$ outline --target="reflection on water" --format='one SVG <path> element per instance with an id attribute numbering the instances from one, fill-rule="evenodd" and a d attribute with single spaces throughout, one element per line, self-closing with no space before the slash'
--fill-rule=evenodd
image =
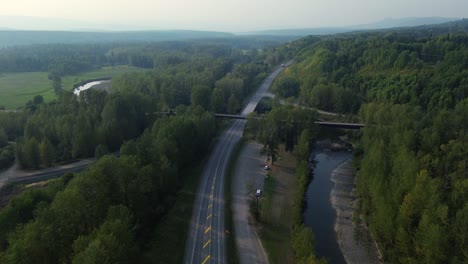
<path id="1" fill-rule="evenodd" d="M 74 94 L 78 96 L 80 92 L 91 88 L 97 85 L 103 84 L 110 83 L 110 80 L 101 80 L 99 81 L 95 81 L 89 82 L 85 84 L 74 89 Z"/>
<path id="2" fill-rule="evenodd" d="M 313 170 L 313 179 L 310 184 L 306 193 L 306 207 L 304 213 L 304 223 L 308 226 L 312 228 L 315 238 L 315 243 L 316 253 L 318 257 L 326 257 L 331 264 L 339 263 L 346 263 L 337 242 L 334 226 L 336 215 L 335 211 L 331 205 L 330 200 L 330 193 L 334 183 L 330 181 L 331 172 L 343 162 L 351 158 L 351 152 L 343 151 L 332 152 L 319 147 L 311 154 L 314 155 L 315 167 Z"/>

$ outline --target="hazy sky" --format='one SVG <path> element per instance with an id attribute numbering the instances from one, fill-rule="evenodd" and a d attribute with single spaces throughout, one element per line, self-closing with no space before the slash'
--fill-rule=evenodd
<path id="1" fill-rule="evenodd" d="M 403 17 L 430 16 L 453 17 L 457 18 L 468 17 L 468 0 L 165 0 L 18 0 L 1 0 L 0 15 L 15 16 L 30 16 L 60 18 L 89 22 L 98 25 L 116 24 L 149 29 L 200 29 L 207 30 L 240 31 L 266 29 L 316 27 L 354 25 L 378 21 L 388 17 L 398 18 Z"/>

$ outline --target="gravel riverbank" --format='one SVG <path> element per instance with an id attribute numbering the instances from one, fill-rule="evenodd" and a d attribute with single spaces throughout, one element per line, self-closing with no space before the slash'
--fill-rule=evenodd
<path id="1" fill-rule="evenodd" d="M 355 228 L 353 224 L 353 214 L 356 203 L 356 199 L 354 191 L 355 183 L 355 176 L 353 173 L 351 166 L 351 160 L 348 160 L 340 165 L 333 171 L 330 180 L 335 183 L 330 195 L 331 203 L 336 212 L 335 231 L 337 236 L 337 240 L 345 259 L 348 264 L 357 263 L 380 263 L 378 256 L 378 250 L 373 242 L 364 242 L 373 240 L 369 239 L 364 239 L 356 240 L 355 235 Z M 362 229 L 358 232 L 366 234 Z"/>

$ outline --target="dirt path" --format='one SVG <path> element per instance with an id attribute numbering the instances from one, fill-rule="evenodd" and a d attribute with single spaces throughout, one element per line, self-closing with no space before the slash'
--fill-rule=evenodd
<path id="1" fill-rule="evenodd" d="M 75 172 L 79 171 L 96 162 L 95 158 L 88 158 L 90 159 L 85 159 L 72 163 L 44 169 L 34 170 L 23 170 L 19 168 L 17 161 L 15 161 L 15 164 L 7 170 L 1 173 L 0 174 L 0 195 L 1 193 L 1 188 L 9 182 L 33 182 L 40 181 L 51 178 L 60 176 L 68 172 Z"/>
<path id="2" fill-rule="evenodd" d="M 10 178 L 14 177 L 15 174 L 18 169 L 18 162 L 16 158 L 15 161 L 14 165 L 5 171 L 0 173 L 0 193 L 3 186 L 7 183 Z"/>
<path id="3" fill-rule="evenodd" d="M 373 243 L 365 242 L 363 241 L 371 241 L 371 239 L 365 239 L 361 238 L 358 242 L 355 238 L 355 229 L 353 223 L 353 213 L 355 204 L 354 185 L 354 181 L 355 177 L 350 166 L 350 160 L 348 160 L 335 169 L 332 173 L 331 179 L 335 184 L 330 195 L 331 202 L 336 211 L 335 231 L 337 235 L 337 239 L 345 259 L 348 264 L 372 263 L 381 263 L 377 255 L 377 248 Z M 364 234 L 368 232 L 359 232 Z"/>
<path id="4" fill-rule="evenodd" d="M 269 263 L 265 251 L 255 230 L 254 221 L 249 211 L 248 201 L 252 191 L 258 188 L 262 189 L 264 179 L 266 172 L 263 168 L 266 158 L 259 154 L 262 147 L 259 143 L 248 142 L 244 147 L 240 154 L 236 164 L 235 176 L 233 180 L 232 189 L 232 204 L 236 241 L 239 255 L 240 263 Z"/>

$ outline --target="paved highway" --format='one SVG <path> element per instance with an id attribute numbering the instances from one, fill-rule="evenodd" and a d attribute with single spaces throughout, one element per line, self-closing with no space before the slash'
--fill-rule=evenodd
<path id="1" fill-rule="evenodd" d="M 242 136 L 244 128 L 246 124 L 246 120 L 236 120 L 221 136 L 217 144 L 214 148 L 208 161 L 204 169 L 201 181 L 200 181 L 194 206 L 189 234 L 185 250 L 185 258 L 184 263 L 199 263 L 203 264 L 212 263 L 226 263 L 225 223 L 224 214 L 224 177 L 226 168 L 230 158 L 233 147 L 239 140 Z M 265 79 L 258 90 L 241 112 L 240 114 L 244 116 L 254 111 L 257 105 L 276 77 L 284 68 L 279 67 Z"/>
<path id="2" fill-rule="evenodd" d="M 82 171 L 90 165 L 95 163 L 96 160 L 93 158 L 85 159 L 72 163 L 55 167 L 48 168 L 39 170 L 30 171 L 20 170 L 17 162 L 9 169 L 1 173 L 0 174 L 0 193 L 3 186 L 8 183 L 30 183 L 37 182 L 59 177 L 69 172 L 77 173 Z"/>

